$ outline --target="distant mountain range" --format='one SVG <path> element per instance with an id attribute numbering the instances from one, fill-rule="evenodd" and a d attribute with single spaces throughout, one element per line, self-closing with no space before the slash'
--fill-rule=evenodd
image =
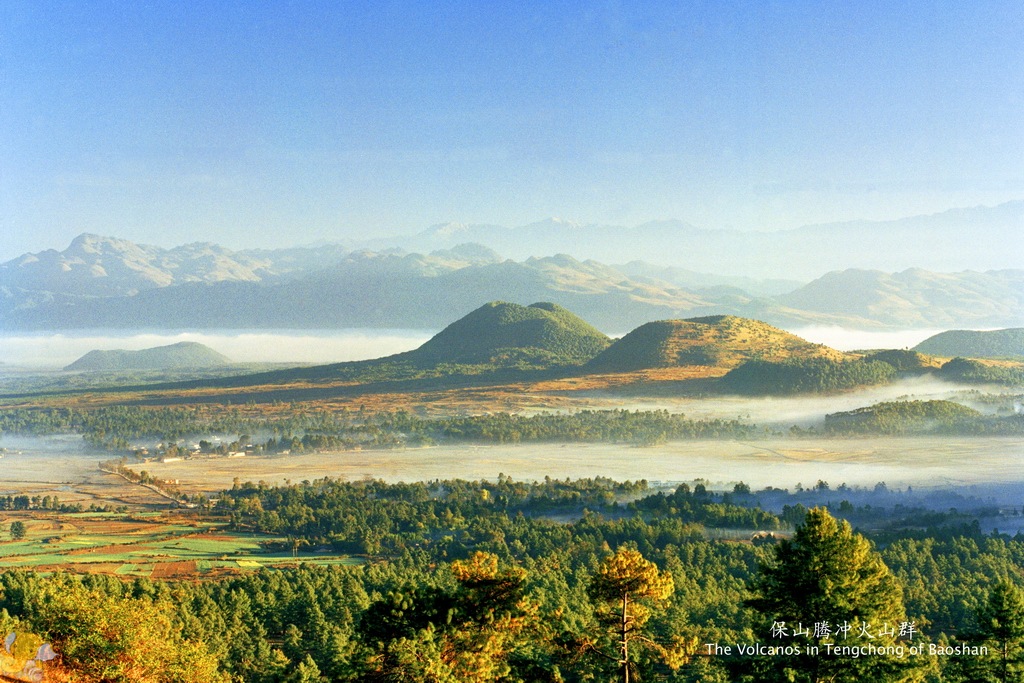
<path id="1" fill-rule="evenodd" d="M 382 251 L 348 251 L 339 246 L 234 252 L 214 244 L 195 244 L 166 249 L 92 235 L 81 235 L 62 253 L 52 250 L 22 256 L 0 265 L 0 329 L 66 330 L 71 329 L 349 328 L 353 327 L 437 329 L 487 301 L 550 301 L 576 312 L 605 331 L 620 332 L 652 320 L 728 314 L 759 319 L 778 326 L 835 325 L 859 328 L 1008 327 L 1024 325 L 1024 270 L 942 273 L 913 269 L 895 273 L 851 269 L 829 273 L 805 285 L 795 280 L 716 275 L 634 261 L 618 267 L 564 255 L 509 260 L 480 244 L 458 244 L 426 254 L 393 249 Z"/>
<path id="2" fill-rule="evenodd" d="M 1020 269 L 1024 252 L 1024 200 L 989 207 L 972 207 L 890 221 L 859 221 L 807 226 L 792 230 L 772 232 L 703 229 L 680 221 L 656 221 L 636 226 L 584 225 L 554 218 L 517 228 L 451 223 L 437 226 L 417 234 L 379 240 L 369 244 L 374 249 L 392 246 L 427 252 L 465 242 L 479 243 L 515 259 L 562 253 L 611 264 L 635 260 L 723 275 L 765 279 L 785 278 L 807 281 L 829 272 L 853 267 L 891 272 L 915 268 L 940 271 Z"/>

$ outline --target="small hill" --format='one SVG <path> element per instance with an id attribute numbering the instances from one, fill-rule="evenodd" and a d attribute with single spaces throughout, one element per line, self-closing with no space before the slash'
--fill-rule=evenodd
<path id="1" fill-rule="evenodd" d="M 762 322 L 734 316 L 722 315 L 678 320 L 665 320 L 644 324 L 617 341 L 588 364 L 587 370 L 602 372 L 628 372 L 645 369 L 685 366 L 704 366 L 728 369 L 754 358 L 776 361 L 792 358 L 819 358 L 840 359 L 845 355 L 829 347 L 811 343 L 801 338 Z"/>
<path id="2" fill-rule="evenodd" d="M 498 364 L 505 365 L 518 360 L 549 365 L 578 365 L 589 361 L 609 345 L 611 340 L 605 335 L 568 310 L 552 303 L 537 303 L 527 306 L 498 301 L 486 304 L 448 326 L 417 349 L 405 355 L 419 365 L 445 363 L 468 364 Z"/>
<path id="3" fill-rule="evenodd" d="M 828 358 L 793 358 L 777 361 L 753 359 L 731 370 L 719 380 L 718 388 L 726 393 L 759 396 L 834 393 L 889 383 L 897 377 L 897 370 L 886 362 L 857 360 L 839 361 Z"/>
<path id="4" fill-rule="evenodd" d="M 885 434 L 889 435 L 915 433 L 942 432 L 954 431 L 964 423 L 980 418 L 981 414 L 975 410 L 957 403 L 945 400 L 932 400 L 926 401 L 906 401 L 884 402 L 850 411 L 828 414 L 825 418 L 825 430 L 829 433 L 856 434 Z"/>
<path id="5" fill-rule="evenodd" d="M 915 350 L 927 354 L 952 357 L 989 358 L 1024 357 L 1024 327 L 989 331 L 951 330 L 937 334 L 916 345 Z"/>
<path id="6" fill-rule="evenodd" d="M 885 363 L 893 367 L 898 373 L 906 375 L 914 375 L 923 374 L 936 368 L 936 362 L 913 350 L 899 349 L 889 349 L 875 352 L 868 355 L 862 359 L 867 362 L 876 361 Z"/>
<path id="7" fill-rule="evenodd" d="M 110 371 L 188 369 L 206 368 L 230 364 L 231 360 L 203 344 L 195 342 L 181 342 L 175 344 L 135 351 L 125 350 L 92 350 L 63 369 L 69 371 Z"/>
<path id="8" fill-rule="evenodd" d="M 936 372 L 937 376 L 947 381 L 964 383 L 981 384 L 999 384 L 1007 386 L 1024 386 L 1024 367 L 1019 363 L 1012 363 L 1004 361 L 982 361 L 960 357 L 956 357 L 947 362 Z"/>

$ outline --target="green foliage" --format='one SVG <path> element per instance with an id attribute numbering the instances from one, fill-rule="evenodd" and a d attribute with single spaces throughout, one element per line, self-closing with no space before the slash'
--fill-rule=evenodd
<path id="1" fill-rule="evenodd" d="M 360 638 L 365 644 L 359 678 L 368 681 L 443 681 L 479 683 L 494 681 L 528 681 L 516 669 L 524 663 L 513 660 L 513 652 L 524 649 L 527 636 L 537 630 L 536 611 L 522 599 L 526 573 L 518 568 L 499 569 L 498 558 L 492 554 L 478 552 L 449 566 L 455 587 L 413 588 L 411 592 L 394 593 L 370 606 L 362 618 Z"/>
<path id="2" fill-rule="evenodd" d="M 339 552 L 372 554 L 401 553 L 414 546 L 442 561 L 450 554 L 477 550 L 534 557 L 545 554 L 571 530 L 617 545 L 631 536 L 646 545 L 682 542 L 700 534 L 696 523 L 745 528 L 779 528 L 779 520 L 771 513 L 724 503 L 711 496 L 698 497 L 680 489 L 670 497 L 659 493 L 644 497 L 630 505 L 640 516 L 624 517 L 618 498 L 644 493 L 647 482 L 617 484 L 606 479 L 525 483 L 502 477 L 497 483 L 454 481 L 391 485 L 376 481 L 344 482 L 327 479 L 286 487 L 268 488 L 245 483 L 222 495 L 216 509 L 232 515 L 239 525 L 265 532 L 304 539 L 312 544 L 329 544 Z M 583 516 L 571 525 L 554 526 L 545 516 Z M 586 511 L 603 511 L 614 517 L 607 521 Z"/>
<path id="3" fill-rule="evenodd" d="M 895 643 L 895 634 L 866 637 L 860 631 L 886 624 L 895 629 L 906 621 L 900 584 L 864 537 L 854 533 L 847 522 L 834 519 L 824 508 L 813 508 L 792 538 L 775 546 L 773 556 L 763 564 L 752 585 L 754 596 L 748 603 L 764 617 L 758 631 L 766 642 L 799 646 L 799 653 L 782 655 L 757 663 L 758 680 L 785 680 L 791 676 L 814 682 L 837 680 L 904 681 L 911 677 L 908 661 L 897 656 L 879 655 L 861 658 L 828 656 L 827 645 L 884 647 Z M 792 633 L 797 626 L 807 626 L 809 633 L 799 636 Z M 841 626 L 849 626 L 849 632 L 841 637 L 836 630 Z"/>
<path id="4" fill-rule="evenodd" d="M 982 417 L 978 411 L 954 402 L 943 400 L 915 401 L 885 402 L 854 410 L 825 415 L 825 431 L 829 433 L 854 434 L 880 434 L 893 435 L 913 433 L 954 433 L 968 430 Z"/>
<path id="5" fill-rule="evenodd" d="M 984 384 L 985 383 L 1013 386 L 1019 386 L 1024 385 L 1024 367 L 1016 366 L 1011 367 L 988 365 L 978 361 L 965 358 L 957 357 L 947 362 L 936 372 L 937 376 L 952 382 Z"/>
<path id="6" fill-rule="evenodd" d="M 935 335 L 916 345 L 915 350 L 928 354 L 951 357 L 985 358 L 1024 357 L 1024 327 L 1007 329 L 986 331 L 950 330 Z"/>
<path id="7" fill-rule="evenodd" d="M 439 481 L 413 484 L 319 481 L 284 487 L 240 483 L 222 496 L 215 515 L 234 518 L 237 526 L 277 528 L 292 541 L 309 539 L 311 552 L 333 545 L 373 550 L 373 559 L 360 568 L 304 565 L 194 582 L 0 571 L 0 626 L 50 639 L 80 680 L 231 680 L 259 683 L 294 681 L 600 681 L 614 678 L 621 633 L 623 590 L 627 589 L 628 656 L 636 679 L 704 682 L 810 680 L 835 674 L 835 680 L 888 681 L 921 673 L 876 655 L 815 663 L 809 658 L 693 656 L 693 643 L 772 643 L 770 627 L 777 620 L 813 629 L 815 622 L 870 624 L 875 634 L 883 623 L 915 622 L 915 642 L 966 642 L 990 623 L 987 644 L 1016 618 L 1014 591 L 999 586 L 1006 579 L 1019 588 L 1024 564 L 1024 540 L 954 526 L 933 534 L 930 514 L 905 508 L 903 498 L 892 497 L 889 509 L 834 507 L 877 524 L 898 515 L 911 530 L 886 529 L 884 547 L 876 552 L 865 538 L 820 509 L 809 513 L 795 501 L 811 496 L 853 496 L 855 492 L 823 484 L 791 496 L 772 490 L 718 493 L 699 487 L 652 492 L 646 482 L 615 482 L 605 479 L 524 483 L 502 477 L 496 482 Z M 772 505 L 789 504 L 788 518 L 804 522 L 790 540 L 781 519 L 754 506 L 769 499 Z M 709 540 L 707 525 L 733 524 L 748 531 L 727 542 Z M 931 681 L 999 680 L 978 675 L 962 679 L 952 657 L 947 668 L 931 672 Z M 749 529 L 779 529 L 771 544 L 752 545 Z M 793 642 L 825 644 L 829 640 L 808 636 Z M 836 644 L 856 644 L 856 629 L 846 642 L 833 635 Z"/>
<path id="8" fill-rule="evenodd" d="M 892 365 L 878 361 L 836 361 L 825 358 L 810 358 L 779 361 L 751 360 L 730 371 L 719 382 L 720 389 L 725 392 L 747 395 L 781 395 L 811 393 L 829 393 L 888 383 L 896 377 L 896 370 Z"/>
<path id="9" fill-rule="evenodd" d="M 23 539 L 26 534 L 26 526 L 23 521 L 18 520 L 11 523 L 10 526 L 10 534 L 12 539 L 16 541 Z"/>
<path id="10" fill-rule="evenodd" d="M 31 598 L 26 610 L 34 616 L 33 624 L 61 655 L 65 665 L 87 680 L 132 683 L 143 681 L 154 683 L 208 683 L 227 680 L 218 670 L 220 665 L 202 642 L 184 639 L 172 619 L 173 607 L 168 603 L 136 598 L 119 599 L 88 588 L 75 581 L 63 580 L 46 586 Z"/>
<path id="11" fill-rule="evenodd" d="M 950 658 L 944 670 L 947 679 L 951 681 L 1004 683 L 1024 681 L 1024 592 L 1016 585 L 1007 580 L 1000 580 L 988 592 L 987 600 L 976 609 L 976 627 L 962 634 L 951 643 L 954 648 L 967 648 L 967 654 L 958 653 Z M 974 648 L 988 648 L 988 653 L 975 654 Z"/>
<path id="12" fill-rule="evenodd" d="M 876 361 L 885 363 L 891 366 L 900 374 L 910 374 L 914 375 L 921 374 L 927 371 L 929 367 L 924 357 L 916 351 L 903 349 L 893 349 L 875 352 L 866 356 L 862 359 L 867 362 Z"/>
<path id="13" fill-rule="evenodd" d="M 59 408 L 22 408 L 0 409 L 0 433 L 33 434 L 80 432 L 91 445 L 114 450 L 128 450 L 136 439 L 161 439 L 165 455 L 181 455 L 188 452 L 177 441 L 199 434 L 238 434 L 237 440 L 223 440 L 217 445 L 203 440 L 198 444 L 203 452 L 224 454 L 245 449 L 249 440 L 243 436 L 255 433 L 273 433 L 266 442 L 255 444 L 256 452 L 275 453 L 286 451 L 344 450 L 360 447 L 390 448 L 449 442 L 517 443 L 522 442 L 620 442 L 644 444 L 659 440 L 701 438 L 748 438 L 757 428 L 737 420 L 695 420 L 665 411 L 581 411 L 573 414 L 543 413 L 530 416 L 502 413 L 428 420 L 403 411 L 366 415 L 354 410 L 337 413 L 299 411 L 276 418 L 249 419 L 238 412 L 211 415 L 198 408 L 146 408 L 114 406 L 87 410 Z"/>
<path id="14" fill-rule="evenodd" d="M 537 303 L 527 306 L 503 302 L 491 302 L 451 324 L 427 342 L 406 356 L 419 365 L 442 363 L 479 363 L 508 365 L 510 360 L 527 359 L 546 365 L 578 365 L 591 359 L 610 343 L 609 338 L 566 309 L 551 303 Z"/>

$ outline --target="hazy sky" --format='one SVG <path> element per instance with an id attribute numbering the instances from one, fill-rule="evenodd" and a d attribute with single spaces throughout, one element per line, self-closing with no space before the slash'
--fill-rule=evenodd
<path id="1" fill-rule="evenodd" d="M 658 218 L 679 218 L 707 228 L 775 229 L 831 220 L 896 217 L 1024 198 L 1024 6 L 1017 0 L 1002 2 L 721 2 L 491 2 L 486 0 L 401 2 L 229 2 L 49 2 L 6 0 L 0 4 L 0 260 L 45 248 L 63 248 L 79 232 L 89 231 L 167 246 L 198 240 L 264 246 L 419 230 L 447 220 L 520 225 L 547 217 L 631 225 Z"/>

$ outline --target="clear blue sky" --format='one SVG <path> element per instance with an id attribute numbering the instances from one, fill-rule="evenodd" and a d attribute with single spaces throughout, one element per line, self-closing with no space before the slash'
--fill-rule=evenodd
<path id="1" fill-rule="evenodd" d="M 578 221 L 634 225 L 651 219 L 678 218 L 706 228 L 777 229 L 833 220 L 890 218 L 1024 198 L 1024 3 L 1006 2 L 540 2 L 253 2 L 102 2 L 0 2 L 0 260 L 45 248 L 60 248 L 84 230 L 168 246 L 205 239 L 238 248 L 417 231 L 447 220 L 520 225 L 554 215 Z"/>

